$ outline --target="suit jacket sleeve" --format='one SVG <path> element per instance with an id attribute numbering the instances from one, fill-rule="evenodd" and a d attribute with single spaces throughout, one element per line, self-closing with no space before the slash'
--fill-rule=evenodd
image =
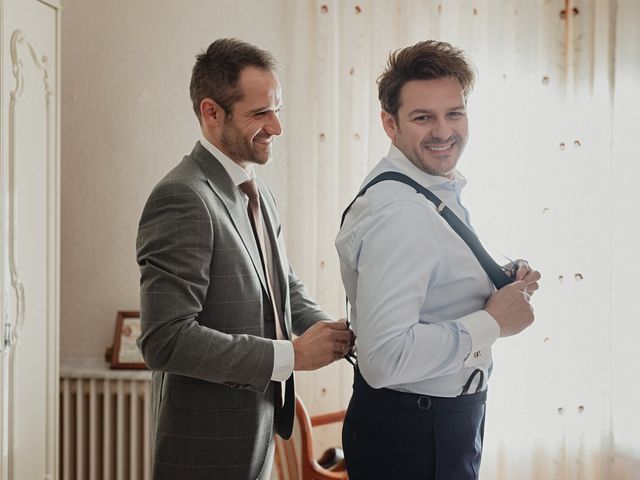
<path id="1" fill-rule="evenodd" d="M 285 263 L 288 267 L 288 271 L 286 272 L 288 283 L 291 314 L 291 326 L 294 334 L 300 335 L 317 322 L 323 320 L 333 320 L 332 317 L 322 310 L 313 299 L 305 286 L 296 274 L 287 259 Z M 278 242 L 278 247 L 286 259 L 286 248 L 283 240 L 283 236 L 282 226 L 279 218 L 274 195 L 268 186 L 261 182 L 263 188 L 263 192 L 268 192 L 267 202 L 267 206 L 275 223 L 274 230 L 276 234 Z"/>
<path id="2" fill-rule="evenodd" d="M 270 339 L 244 334 L 228 334 L 198 324 L 198 315 L 202 311 L 208 288 L 215 288 L 210 285 L 210 267 L 215 239 L 212 220 L 201 196 L 189 185 L 177 182 L 159 184 L 152 193 L 144 209 L 140 222 L 137 243 L 137 258 L 141 273 L 141 314 L 142 334 L 138 343 L 149 368 L 233 386 L 239 386 L 262 393 L 267 389 L 273 368 L 273 343 Z"/>
<path id="3" fill-rule="evenodd" d="M 320 309 L 320 308 L 311 297 L 305 286 L 297 276 L 291 266 L 289 268 L 289 284 L 291 308 L 292 330 L 296 335 L 300 335 L 315 323 L 321 320 L 332 320 L 332 317 Z"/>

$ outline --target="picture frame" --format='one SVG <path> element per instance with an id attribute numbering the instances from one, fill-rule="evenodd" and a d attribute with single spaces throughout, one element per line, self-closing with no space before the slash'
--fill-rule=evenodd
<path id="1" fill-rule="evenodd" d="M 140 311 L 118 311 L 117 313 L 112 351 L 111 356 L 111 369 L 147 369 L 141 353 L 137 346 L 137 341 L 141 333 L 140 318 Z"/>

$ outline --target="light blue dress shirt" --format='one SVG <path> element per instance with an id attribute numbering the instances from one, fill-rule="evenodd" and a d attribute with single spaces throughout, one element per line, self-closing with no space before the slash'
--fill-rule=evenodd
<path id="1" fill-rule="evenodd" d="M 494 318 L 482 309 L 495 288 L 469 248 L 437 212 L 435 205 L 409 186 L 395 181 L 383 181 L 372 187 L 353 204 L 336 239 L 336 246 L 340 260 L 342 278 L 351 307 L 351 322 L 355 333 L 359 368 L 366 382 L 374 388 L 386 387 L 396 390 L 443 397 L 458 396 L 475 368 L 483 371 L 485 379 L 480 389 L 485 390 L 492 363 L 490 346 L 498 338 L 500 329 Z M 456 171 L 453 179 L 429 175 L 413 165 L 393 144 L 389 152 L 368 175 L 363 186 L 380 173 L 390 171 L 403 173 L 431 190 L 462 220 L 470 227 L 468 211 L 461 205 L 460 194 L 467 181 Z M 476 375 L 469 393 L 476 392 L 480 375 Z"/>

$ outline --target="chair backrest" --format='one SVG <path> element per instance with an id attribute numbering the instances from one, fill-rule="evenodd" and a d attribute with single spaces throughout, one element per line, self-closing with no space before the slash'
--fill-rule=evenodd
<path id="1" fill-rule="evenodd" d="M 309 422 L 308 417 L 301 422 L 301 416 L 298 406 L 303 404 L 296 394 L 296 412 L 292 436 L 289 440 L 283 440 L 280 436 L 275 435 L 275 450 L 274 467 L 272 470 L 271 480 L 302 480 L 302 446 L 305 439 L 305 435 L 310 435 L 310 431 L 302 428 L 301 423 Z M 303 410 L 302 415 L 307 415 L 303 406 Z"/>
<path id="2" fill-rule="evenodd" d="M 312 426 L 319 426 L 343 421 L 345 413 L 344 411 L 310 417 L 301 399 L 296 394 L 296 412 L 292 436 L 290 440 L 284 440 L 278 436 L 275 437 L 275 457 L 271 480 L 342 479 L 348 479 L 347 472 L 331 472 L 320 467 L 317 463 L 313 448 Z"/>

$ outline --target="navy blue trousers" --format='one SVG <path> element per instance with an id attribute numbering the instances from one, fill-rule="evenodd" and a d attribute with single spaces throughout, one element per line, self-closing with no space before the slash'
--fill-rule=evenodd
<path id="1" fill-rule="evenodd" d="M 367 384 L 356 368 L 352 395 L 345 418 L 342 435 L 346 464 L 350 480 L 478 480 L 484 430 L 486 391 L 452 398 L 424 396 L 385 389 L 374 389 Z"/>

